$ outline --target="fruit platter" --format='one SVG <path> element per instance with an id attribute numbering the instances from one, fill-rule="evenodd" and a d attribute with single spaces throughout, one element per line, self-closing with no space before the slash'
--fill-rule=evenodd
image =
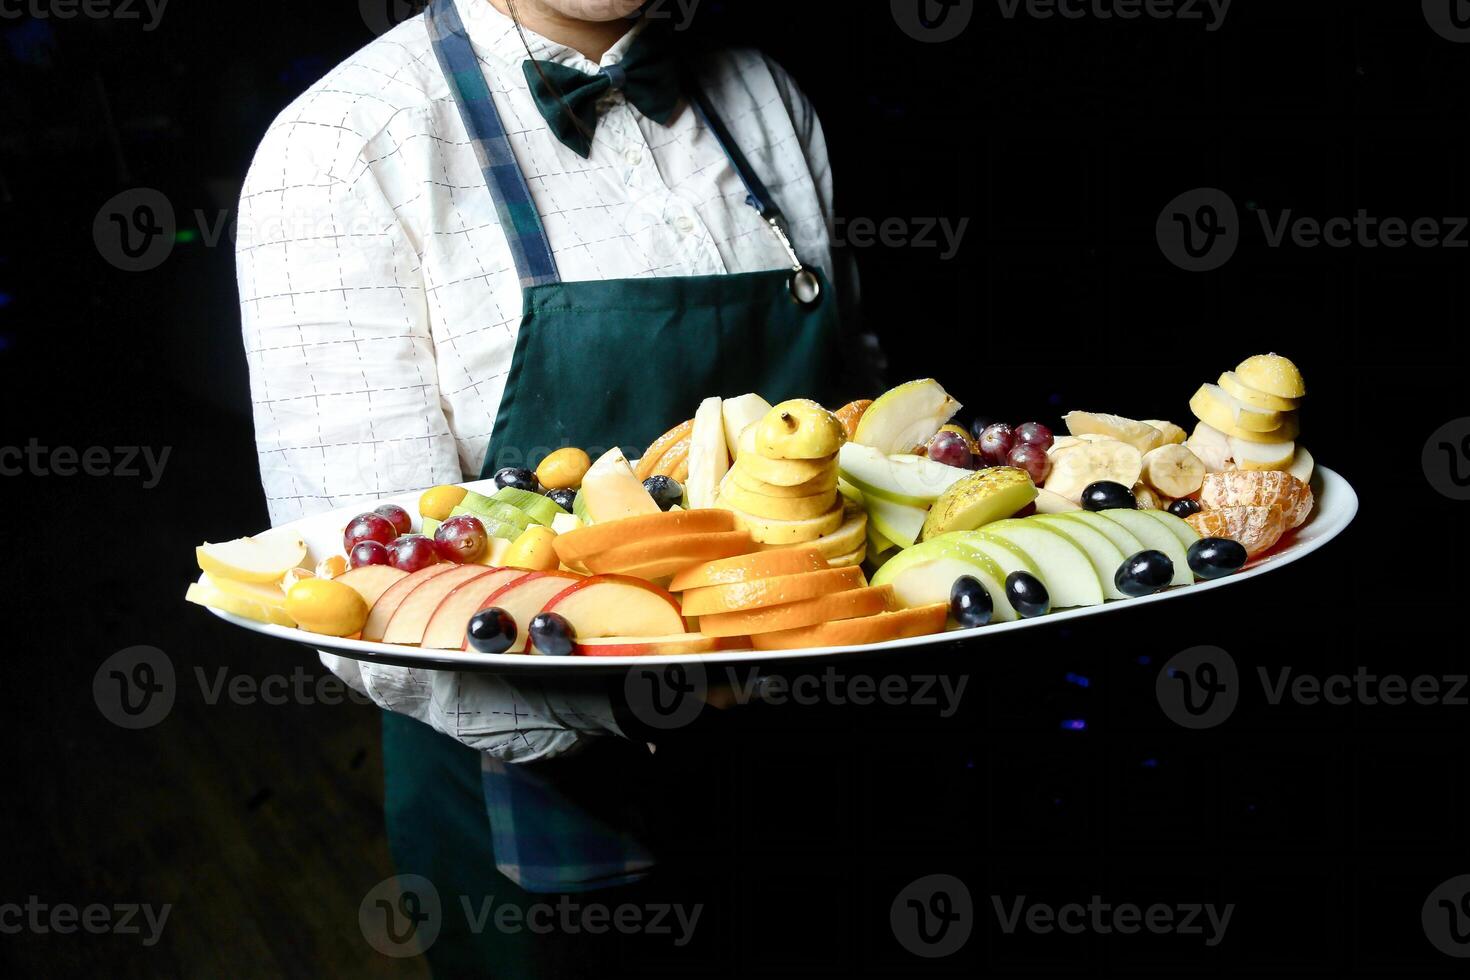
<path id="1" fill-rule="evenodd" d="M 1254 577 L 1307 555 L 1341 533 L 1357 513 L 1357 496 L 1345 480 L 1317 464 L 1299 440 L 1304 377 L 1287 357 L 1253 356 L 1193 394 L 1191 430 L 1171 422 L 1073 410 L 1055 428 L 1040 422 L 954 424 L 962 406 L 934 379 L 919 379 L 833 411 L 800 397 L 772 405 L 759 394 L 710 398 L 638 454 L 615 448 L 594 458 L 578 446 L 558 449 L 532 469 L 504 468 L 491 480 L 451 485 L 307 518 L 251 537 L 197 547 L 198 578 L 185 597 L 231 623 L 350 659 L 443 669 L 497 672 L 613 668 L 698 658 L 724 662 L 828 656 L 950 642 L 1189 595 Z"/>

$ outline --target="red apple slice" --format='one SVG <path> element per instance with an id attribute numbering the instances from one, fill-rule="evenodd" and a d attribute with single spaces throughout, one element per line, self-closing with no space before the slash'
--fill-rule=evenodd
<path id="1" fill-rule="evenodd" d="M 386 565 L 373 565 L 352 569 L 337 577 L 337 581 L 352 588 L 360 594 L 370 610 L 375 606 L 383 595 L 395 584 L 408 577 L 409 573 Z"/>
<path id="2" fill-rule="evenodd" d="M 432 615 L 447 596 L 457 588 L 477 578 L 491 574 L 497 570 L 477 565 L 458 565 L 424 582 L 407 596 L 393 615 L 384 633 L 382 642 L 403 645 L 416 645 L 420 643 Z"/>
<path id="3" fill-rule="evenodd" d="M 528 573 L 485 597 L 479 608 L 496 607 L 503 609 L 511 616 L 517 627 L 516 641 L 506 653 L 525 653 L 527 648 L 527 635 L 530 622 L 550 599 L 566 591 L 576 583 L 584 580 L 584 576 L 558 571 Z M 462 628 L 460 635 L 461 649 L 470 650 Z"/>
<path id="4" fill-rule="evenodd" d="M 672 655 L 695 655 L 727 650 L 749 649 L 750 643 L 747 637 L 709 637 L 696 633 L 686 633 L 671 636 L 655 637 L 611 637 L 591 638 L 577 641 L 573 655 L 596 657 L 626 657 Z"/>
<path id="5" fill-rule="evenodd" d="M 370 642 L 381 642 L 391 620 L 404 600 L 421 585 L 431 579 L 448 572 L 456 566 L 445 564 L 439 564 L 414 572 L 390 586 L 371 606 L 369 617 L 362 631 L 363 639 Z"/>
<path id="6" fill-rule="evenodd" d="M 680 606 L 671 594 L 647 581 L 626 576 L 600 575 L 580 582 L 551 599 L 540 611 L 558 613 L 570 622 L 577 638 L 661 636 L 685 632 L 685 624 Z"/>
<path id="7" fill-rule="evenodd" d="M 519 569 L 498 569 L 457 587 L 443 600 L 430 619 L 419 646 L 428 649 L 460 650 L 466 642 L 466 630 L 472 616 L 487 605 L 486 600 L 505 586 L 525 577 L 529 572 Z"/>

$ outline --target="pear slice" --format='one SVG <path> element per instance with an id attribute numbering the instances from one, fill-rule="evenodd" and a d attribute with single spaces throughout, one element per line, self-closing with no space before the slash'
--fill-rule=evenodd
<path id="1" fill-rule="evenodd" d="M 971 474 L 948 488 L 933 505 L 923 526 L 921 536 L 925 541 L 953 531 L 969 531 L 1012 516 L 1032 502 L 1037 497 L 1037 490 L 1026 471 L 1012 467 L 997 467 Z"/>
<path id="2" fill-rule="evenodd" d="M 1252 443 L 1233 437 L 1228 437 L 1232 456 L 1238 468 L 1245 470 L 1285 470 L 1289 468 L 1296 456 L 1296 443 L 1290 440 L 1279 443 Z"/>
<path id="3" fill-rule="evenodd" d="M 732 459 L 738 457 L 740 435 L 746 427 L 758 423 L 773 407 L 759 394 L 750 393 L 731 399 L 726 399 L 722 402 L 721 411 L 727 446 Z"/>
<path id="4" fill-rule="evenodd" d="M 892 502 L 876 497 L 865 497 L 864 504 L 870 522 L 883 537 L 902 548 L 910 548 L 918 541 L 924 527 L 928 512 L 922 508 Z"/>
<path id="5" fill-rule="evenodd" d="M 236 579 L 244 582 L 271 583 L 279 582 L 286 572 L 302 564 L 307 554 L 307 545 L 299 534 L 291 531 L 279 530 L 253 537 L 246 537 L 223 543 L 206 543 L 196 548 L 196 560 L 200 569 L 216 578 Z M 204 593 L 211 587 L 206 584 L 199 590 Z"/>
<path id="6" fill-rule="evenodd" d="M 848 442 L 839 452 L 839 462 L 843 478 L 867 496 L 874 496 L 915 507 L 928 507 L 956 483 L 974 475 L 973 471 L 950 466 L 922 457 L 911 455 L 887 455 L 871 447 Z"/>
<path id="7" fill-rule="evenodd" d="M 1306 387 L 1300 371 L 1294 363 L 1286 357 L 1274 353 L 1250 357 L 1237 366 L 1235 373 L 1241 382 L 1259 391 L 1284 399 L 1300 399 L 1306 395 Z"/>
<path id="8" fill-rule="evenodd" d="M 870 405 L 859 421 L 851 441 L 862 445 L 869 446 L 885 454 L 911 453 L 916 447 L 925 445 L 933 435 L 963 407 L 935 379 L 921 379 L 902 384 L 884 393 Z"/>
<path id="9" fill-rule="evenodd" d="M 1315 468 L 1314 459 L 1312 455 L 1304 446 L 1297 445 L 1294 458 L 1287 471 L 1304 483 L 1309 484 Z"/>
<path id="10" fill-rule="evenodd" d="M 1222 389 L 1243 403 L 1259 409 L 1274 411 L 1295 411 L 1299 406 L 1298 400 L 1276 396 L 1253 388 L 1241 381 L 1235 372 L 1225 372 L 1218 378 L 1218 383 Z"/>
<path id="11" fill-rule="evenodd" d="M 692 429 L 689 456 L 689 475 L 686 485 L 686 502 L 691 509 L 702 509 L 716 506 L 717 491 L 730 465 L 722 411 L 722 400 L 717 397 L 704 399 L 696 412 Z"/>
<path id="12" fill-rule="evenodd" d="M 1190 401 L 1190 408 L 1198 418 L 1223 431 L 1242 430 L 1253 432 L 1269 432 L 1279 429 L 1285 416 L 1280 412 L 1255 408 L 1239 400 L 1217 385 L 1203 384 Z"/>

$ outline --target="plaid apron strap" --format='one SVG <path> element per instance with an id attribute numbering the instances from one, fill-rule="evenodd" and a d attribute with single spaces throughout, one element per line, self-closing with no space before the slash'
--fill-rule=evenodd
<path id="1" fill-rule="evenodd" d="M 466 127 L 507 238 L 523 289 L 561 281 L 547 236 L 468 35 L 453 0 L 435 0 L 425 15 L 432 45 Z"/>

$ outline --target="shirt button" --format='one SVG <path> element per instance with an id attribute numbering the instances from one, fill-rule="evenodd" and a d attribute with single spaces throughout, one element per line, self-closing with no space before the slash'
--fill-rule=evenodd
<path id="1" fill-rule="evenodd" d="M 680 216 L 674 220 L 674 226 L 681 235 L 687 235 L 694 231 L 695 227 L 695 223 L 693 219 L 687 216 Z"/>
<path id="2" fill-rule="evenodd" d="M 628 148 L 625 152 L 625 158 L 630 165 L 637 166 L 643 162 L 644 154 L 641 148 L 635 146 Z"/>

